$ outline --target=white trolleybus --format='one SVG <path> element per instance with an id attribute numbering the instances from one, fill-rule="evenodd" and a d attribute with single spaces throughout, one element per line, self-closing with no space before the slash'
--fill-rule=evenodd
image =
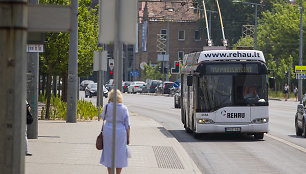
<path id="1" fill-rule="evenodd" d="M 181 119 L 187 132 L 192 133 L 197 138 L 200 133 L 244 133 L 254 135 L 254 139 L 263 139 L 264 133 L 268 133 L 268 123 L 269 119 L 268 104 L 268 70 L 266 66 L 264 57 L 262 51 L 250 50 L 214 50 L 212 51 L 205 51 L 193 53 L 185 55 L 183 62 L 181 81 L 182 82 L 181 91 Z"/>

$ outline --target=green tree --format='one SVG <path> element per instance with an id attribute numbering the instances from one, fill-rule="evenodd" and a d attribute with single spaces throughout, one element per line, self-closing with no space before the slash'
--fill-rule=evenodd
<path id="1" fill-rule="evenodd" d="M 156 66 L 152 66 L 150 62 L 149 64 L 145 66 L 144 71 L 143 69 L 144 77 L 147 79 L 161 79 L 162 77 L 162 72 L 161 74 L 160 69 L 161 67 L 159 62 Z"/>
<path id="2" fill-rule="evenodd" d="M 263 51 L 266 58 L 266 61 L 269 69 L 274 69 L 275 74 L 276 78 L 276 82 L 278 87 L 282 87 L 283 84 L 287 82 L 287 78 L 285 74 L 286 71 L 290 71 L 291 78 L 295 78 L 294 70 L 294 66 L 298 65 L 299 57 L 299 39 L 300 13 L 298 10 L 298 5 L 293 5 L 286 3 L 282 2 L 272 3 L 273 8 L 269 11 L 262 13 L 262 17 L 259 21 L 258 32 L 258 48 Z M 305 45 L 305 39 L 304 42 Z"/>
<path id="3" fill-rule="evenodd" d="M 69 48 L 69 33 L 63 33 L 47 33 L 46 36 L 45 52 L 41 54 L 40 63 L 41 70 L 43 70 L 47 77 L 47 88 L 46 93 L 47 101 L 46 118 L 49 119 L 49 111 L 51 91 L 50 87 L 51 85 L 51 76 L 60 76 L 63 81 L 62 92 L 62 100 L 66 101 L 67 97 L 67 84 L 68 70 Z M 98 43 L 98 6 L 91 6 L 93 5 L 91 0 L 79 0 L 78 15 L 78 68 L 79 76 L 86 76 L 92 72 L 93 55 L 93 51 L 97 49 Z M 41 0 L 40 3 L 45 4 L 70 5 L 70 0 Z"/>

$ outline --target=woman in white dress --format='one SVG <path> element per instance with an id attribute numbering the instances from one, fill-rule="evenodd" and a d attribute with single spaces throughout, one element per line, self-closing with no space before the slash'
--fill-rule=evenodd
<path id="1" fill-rule="evenodd" d="M 123 167 L 127 167 L 128 163 L 127 162 L 128 155 L 127 152 L 127 145 L 129 144 L 130 132 L 130 126 L 128 110 L 126 106 L 122 104 L 122 96 L 121 92 L 117 89 L 117 94 L 116 117 L 116 146 L 115 151 L 116 149 L 115 155 L 116 153 L 115 162 L 116 174 L 120 174 Z M 112 159 L 112 130 L 114 98 L 114 90 L 111 90 L 109 97 L 109 103 L 105 105 L 102 114 L 100 115 L 103 120 L 105 119 L 106 123 L 104 124 L 103 133 L 103 149 L 101 157 L 100 163 L 107 167 L 109 174 L 111 173 Z"/>

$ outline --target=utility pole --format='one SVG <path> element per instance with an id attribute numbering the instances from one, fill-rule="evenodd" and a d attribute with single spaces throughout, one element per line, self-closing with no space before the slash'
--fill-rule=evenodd
<path id="1" fill-rule="evenodd" d="M 300 15 L 300 35 L 299 52 L 299 66 L 302 66 L 303 64 L 302 60 L 303 58 L 303 0 L 301 0 Z M 302 95 L 303 95 L 302 91 L 303 87 L 302 83 L 302 79 L 299 79 L 298 82 L 298 97 L 301 104 L 302 102 Z"/>
<path id="2" fill-rule="evenodd" d="M 28 102 L 31 106 L 31 111 L 33 118 L 33 123 L 29 125 L 27 125 L 27 132 L 28 138 L 33 139 L 37 139 L 38 135 L 38 95 L 39 89 L 38 91 L 39 79 L 39 53 L 35 52 L 28 52 L 27 55 L 28 62 L 27 65 L 27 100 Z M 39 4 L 38 0 L 29 0 L 29 4 Z"/>
<path id="3" fill-rule="evenodd" d="M 66 122 L 71 123 L 76 123 L 77 121 L 77 92 L 78 86 L 77 88 L 78 76 L 78 62 L 77 64 L 78 56 L 78 5 L 78 0 L 71 0 L 72 13 L 72 17 L 71 21 L 72 23 L 72 30 L 70 33 L 70 39 L 69 54 L 68 75 L 68 91 L 67 100 L 67 118 Z"/>
<path id="4" fill-rule="evenodd" d="M 0 95 L 0 172 L 6 174 L 23 174 L 25 166 L 25 147 L 26 105 L 25 101 L 26 95 L 26 69 L 27 59 L 25 51 L 28 23 L 27 24 L 28 13 L 27 0 L 0 0 L 0 46 L 1 50 L 0 59 L 0 76 L 1 82 L 6 83 L 1 86 Z"/>

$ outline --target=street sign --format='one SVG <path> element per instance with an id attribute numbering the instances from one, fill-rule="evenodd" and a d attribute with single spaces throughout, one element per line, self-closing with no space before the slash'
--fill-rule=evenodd
<path id="1" fill-rule="evenodd" d="M 173 86 L 176 88 L 178 88 L 180 84 L 179 82 L 174 82 Z"/>
<path id="2" fill-rule="evenodd" d="M 306 73 L 306 66 L 295 66 L 295 72 L 298 73 Z"/>
<path id="3" fill-rule="evenodd" d="M 130 75 L 133 76 L 139 76 L 139 71 L 137 70 L 133 71 L 130 71 Z"/>
<path id="4" fill-rule="evenodd" d="M 37 53 L 42 52 L 44 52 L 44 48 L 42 44 L 28 44 L 27 47 L 27 52 Z"/>
<path id="5" fill-rule="evenodd" d="M 112 71 L 114 67 L 114 59 L 109 59 L 109 66 Z"/>
<path id="6" fill-rule="evenodd" d="M 107 51 L 103 51 L 102 50 L 98 51 L 94 51 L 94 71 L 107 71 Z"/>
<path id="7" fill-rule="evenodd" d="M 169 54 L 158 54 L 157 56 L 157 60 L 160 61 L 169 61 Z"/>
<path id="8" fill-rule="evenodd" d="M 306 73 L 296 73 L 296 79 L 306 79 Z"/>

